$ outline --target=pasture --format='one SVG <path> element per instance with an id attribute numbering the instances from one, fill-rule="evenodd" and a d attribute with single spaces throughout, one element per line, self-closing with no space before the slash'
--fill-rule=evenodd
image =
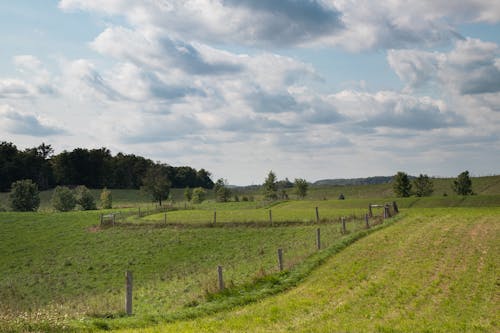
<path id="1" fill-rule="evenodd" d="M 42 194 L 42 211 L 37 213 L 0 212 L 0 332 L 118 329 L 153 326 L 160 323 L 165 331 L 227 331 L 249 326 L 254 331 L 308 330 L 300 322 L 307 322 L 317 330 L 357 330 L 354 312 L 367 311 L 373 306 L 381 311 L 363 316 L 361 331 L 407 330 L 420 319 L 433 331 L 464 327 L 467 318 L 480 331 L 496 328 L 495 303 L 487 294 L 495 288 L 493 275 L 498 273 L 498 261 L 490 255 L 498 251 L 500 204 L 500 195 L 485 184 L 485 194 L 467 197 L 447 196 L 396 199 L 403 213 L 394 219 L 366 230 L 363 218 L 369 204 L 391 202 L 391 196 L 337 200 L 336 188 L 330 189 L 330 199 L 312 197 L 308 200 L 278 202 L 270 205 L 259 201 L 219 203 L 208 201 L 196 206 L 182 202 L 182 190 L 175 190 L 166 225 L 164 212 L 140 216 L 135 213 L 140 208 L 143 213 L 155 207 L 139 191 L 113 190 L 114 209 L 106 211 L 55 213 L 49 209 L 50 192 Z M 440 264 L 455 265 L 452 255 L 460 242 L 468 242 L 471 250 L 458 259 L 465 264 L 463 272 L 475 285 L 476 293 L 453 308 L 442 308 L 432 289 L 422 287 L 423 283 L 436 284 L 431 266 L 440 274 L 437 281 L 444 279 L 454 286 L 446 296 L 458 298 L 466 281 L 453 269 L 441 268 Z M 124 314 L 124 274 L 129 269 L 134 275 L 133 317 Z M 99 214 L 120 211 L 128 215 L 122 226 L 99 228 Z M 433 321 L 431 315 L 435 308 L 428 308 L 411 298 L 422 299 L 430 297 L 447 320 Z M 329 296 L 346 306 L 339 312 L 330 312 L 326 297 L 319 297 L 329 289 L 341 290 Z M 242 317 L 228 310 L 261 299 L 273 309 L 267 316 L 261 302 L 240 308 Z M 462 320 L 458 312 L 463 305 L 467 310 L 476 307 L 484 310 L 483 321 L 473 311 Z M 226 290 L 219 293 L 217 285 L 217 265 L 223 266 Z M 285 272 L 279 272 L 277 261 L 277 248 L 283 249 Z M 477 226 L 487 231 L 472 240 L 466 235 Z M 416 314 L 398 326 L 393 319 L 412 312 Z M 477 277 L 472 274 L 479 260 L 487 267 Z M 340 217 L 348 217 L 347 234 L 341 233 Z M 348 314 L 342 327 L 335 324 L 338 313 Z M 312 324 L 306 316 L 325 318 L 325 324 Z M 316 249 L 317 228 L 321 231 L 321 250 Z M 397 245 L 408 250 L 401 256 L 395 255 Z M 304 300 L 298 300 L 299 291 L 307 290 Z M 228 326 L 221 326 L 216 318 L 223 318 Z M 392 287 L 400 291 L 401 295 L 393 295 Z M 253 315 L 263 321 L 250 322 Z M 413 280 L 406 274 L 407 270 L 415 275 Z M 318 303 L 309 294 L 319 296 Z M 344 249 L 362 237 L 366 238 Z M 366 318 L 371 318 L 375 324 L 369 324 Z M 218 222 L 213 223 L 214 211 Z M 369 193 L 372 186 L 364 186 Z M 320 219 L 316 220 L 316 206 Z M 443 253 L 449 257 L 438 258 Z M 286 320 L 292 316 L 298 320 Z"/>

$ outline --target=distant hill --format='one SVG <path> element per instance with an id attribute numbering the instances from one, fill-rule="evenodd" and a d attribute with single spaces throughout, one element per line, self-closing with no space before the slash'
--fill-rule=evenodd
<path id="1" fill-rule="evenodd" d="M 363 178 L 341 179 L 327 179 L 315 181 L 312 185 L 315 186 L 328 186 L 359 185 L 363 185 L 384 184 L 388 183 L 392 180 L 393 176 L 376 176 L 372 177 Z"/>

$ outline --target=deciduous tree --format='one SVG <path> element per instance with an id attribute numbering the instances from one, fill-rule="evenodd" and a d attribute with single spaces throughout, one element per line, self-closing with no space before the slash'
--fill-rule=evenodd
<path id="1" fill-rule="evenodd" d="M 472 185 L 472 181 L 469 175 L 469 171 L 464 171 L 457 176 L 456 180 L 454 180 L 453 185 L 453 189 L 457 194 L 462 195 L 471 195 L 473 194 Z"/>
<path id="2" fill-rule="evenodd" d="M 36 211 L 40 204 L 40 200 L 38 188 L 37 184 L 33 183 L 30 179 L 15 181 L 11 186 L 11 191 L 9 195 L 9 201 L 11 209 L 15 211 Z"/>
<path id="3" fill-rule="evenodd" d="M 426 175 L 420 174 L 419 177 L 415 178 L 413 181 L 413 186 L 415 190 L 415 195 L 418 197 L 430 196 L 433 192 L 433 183 L 431 179 Z"/>
<path id="4" fill-rule="evenodd" d="M 295 192 L 298 198 L 302 199 L 306 197 L 307 195 L 308 188 L 308 184 L 306 180 L 301 178 L 297 178 L 294 180 L 294 184 Z"/>
<path id="5" fill-rule="evenodd" d="M 397 197 L 409 197 L 411 193 L 411 188 L 412 186 L 409 179 L 408 175 L 405 173 L 400 171 L 394 176 L 393 181 L 393 190 Z"/>

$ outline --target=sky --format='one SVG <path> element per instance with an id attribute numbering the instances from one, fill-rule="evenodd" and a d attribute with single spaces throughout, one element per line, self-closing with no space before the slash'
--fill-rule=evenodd
<path id="1" fill-rule="evenodd" d="M 56 153 L 80 147 L 88 149 L 106 147 L 114 154 L 120 152 L 138 155 L 175 166 L 188 166 L 210 170 L 213 179 L 223 178 L 233 185 L 261 184 L 271 169 L 281 179 L 304 178 L 309 181 L 331 178 L 351 178 L 393 174 L 402 171 L 412 174 L 454 177 L 465 170 L 476 176 L 500 174 L 500 2 L 488 0 L 459 1 L 439 0 L 406 1 L 336 0 L 62 0 L 0 1 L 0 141 L 13 142 L 20 149 L 37 146 L 43 142 L 52 145 Z"/>

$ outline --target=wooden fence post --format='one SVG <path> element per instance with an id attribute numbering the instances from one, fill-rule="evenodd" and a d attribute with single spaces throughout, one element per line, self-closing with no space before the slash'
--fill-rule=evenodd
<path id="1" fill-rule="evenodd" d="M 368 208 L 369 212 L 369 216 L 370 218 L 373 217 L 372 206 L 370 202 Z"/>
<path id="2" fill-rule="evenodd" d="M 346 228 L 346 224 L 345 217 L 343 217 L 341 218 L 342 226 L 342 234 L 346 234 L 347 232 Z"/>
<path id="3" fill-rule="evenodd" d="M 269 219 L 271 226 L 273 225 L 272 212 L 271 208 L 270 210 L 269 208 Z"/>
<path id="4" fill-rule="evenodd" d="M 133 281 L 132 272 L 130 271 L 126 271 L 126 291 L 125 306 L 125 310 L 127 315 L 132 315 L 132 299 L 133 285 Z"/>
<path id="5" fill-rule="evenodd" d="M 320 250 L 321 248 L 320 230 L 320 228 L 317 228 L 316 233 L 316 239 L 317 249 Z"/>
<path id="6" fill-rule="evenodd" d="M 103 214 L 100 214 L 100 224 L 102 227 L 103 223 Z"/>
<path id="7" fill-rule="evenodd" d="M 318 207 L 315 207 L 316 219 L 316 223 L 319 223 L 320 219 L 319 216 L 319 212 Z"/>
<path id="8" fill-rule="evenodd" d="M 278 263 L 279 271 L 282 272 L 283 270 L 283 255 L 282 250 L 280 247 L 278 250 Z"/>
<path id="9" fill-rule="evenodd" d="M 214 226 L 216 224 L 217 214 L 216 213 L 216 209 L 214 209 L 213 222 Z"/>
<path id="10" fill-rule="evenodd" d="M 138 215 L 140 219 L 141 216 L 141 210 L 139 206 L 138 211 Z"/>
<path id="11" fill-rule="evenodd" d="M 224 290 L 225 286 L 224 287 L 223 275 L 223 271 L 222 266 L 219 265 L 218 268 L 218 279 L 219 289 L 220 291 Z"/>
<path id="12" fill-rule="evenodd" d="M 167 213 L 165 210 L 164 217 L 164 223 L 167 224 Z"/>
<path id="13" fill-rule="evenodd" d="M 112 224 L 114 228 L 115 225 L 115 220 L 116 214 L 113 214 L 112 217 Z"/>
<path id="14" fill-rule="evenodd" d="M 396 202 L 394 200 L 393 202 L 393 209 L 395 214 L 398 214 L 399 212 L 399 210 Z"/>
<path id="15" fill-rule="evenodd" d="M 369 215 L 367 212 L 365 215 L 365 222 L 367 230 L 369 227 L 370 229 L 369 220 Z"/>

